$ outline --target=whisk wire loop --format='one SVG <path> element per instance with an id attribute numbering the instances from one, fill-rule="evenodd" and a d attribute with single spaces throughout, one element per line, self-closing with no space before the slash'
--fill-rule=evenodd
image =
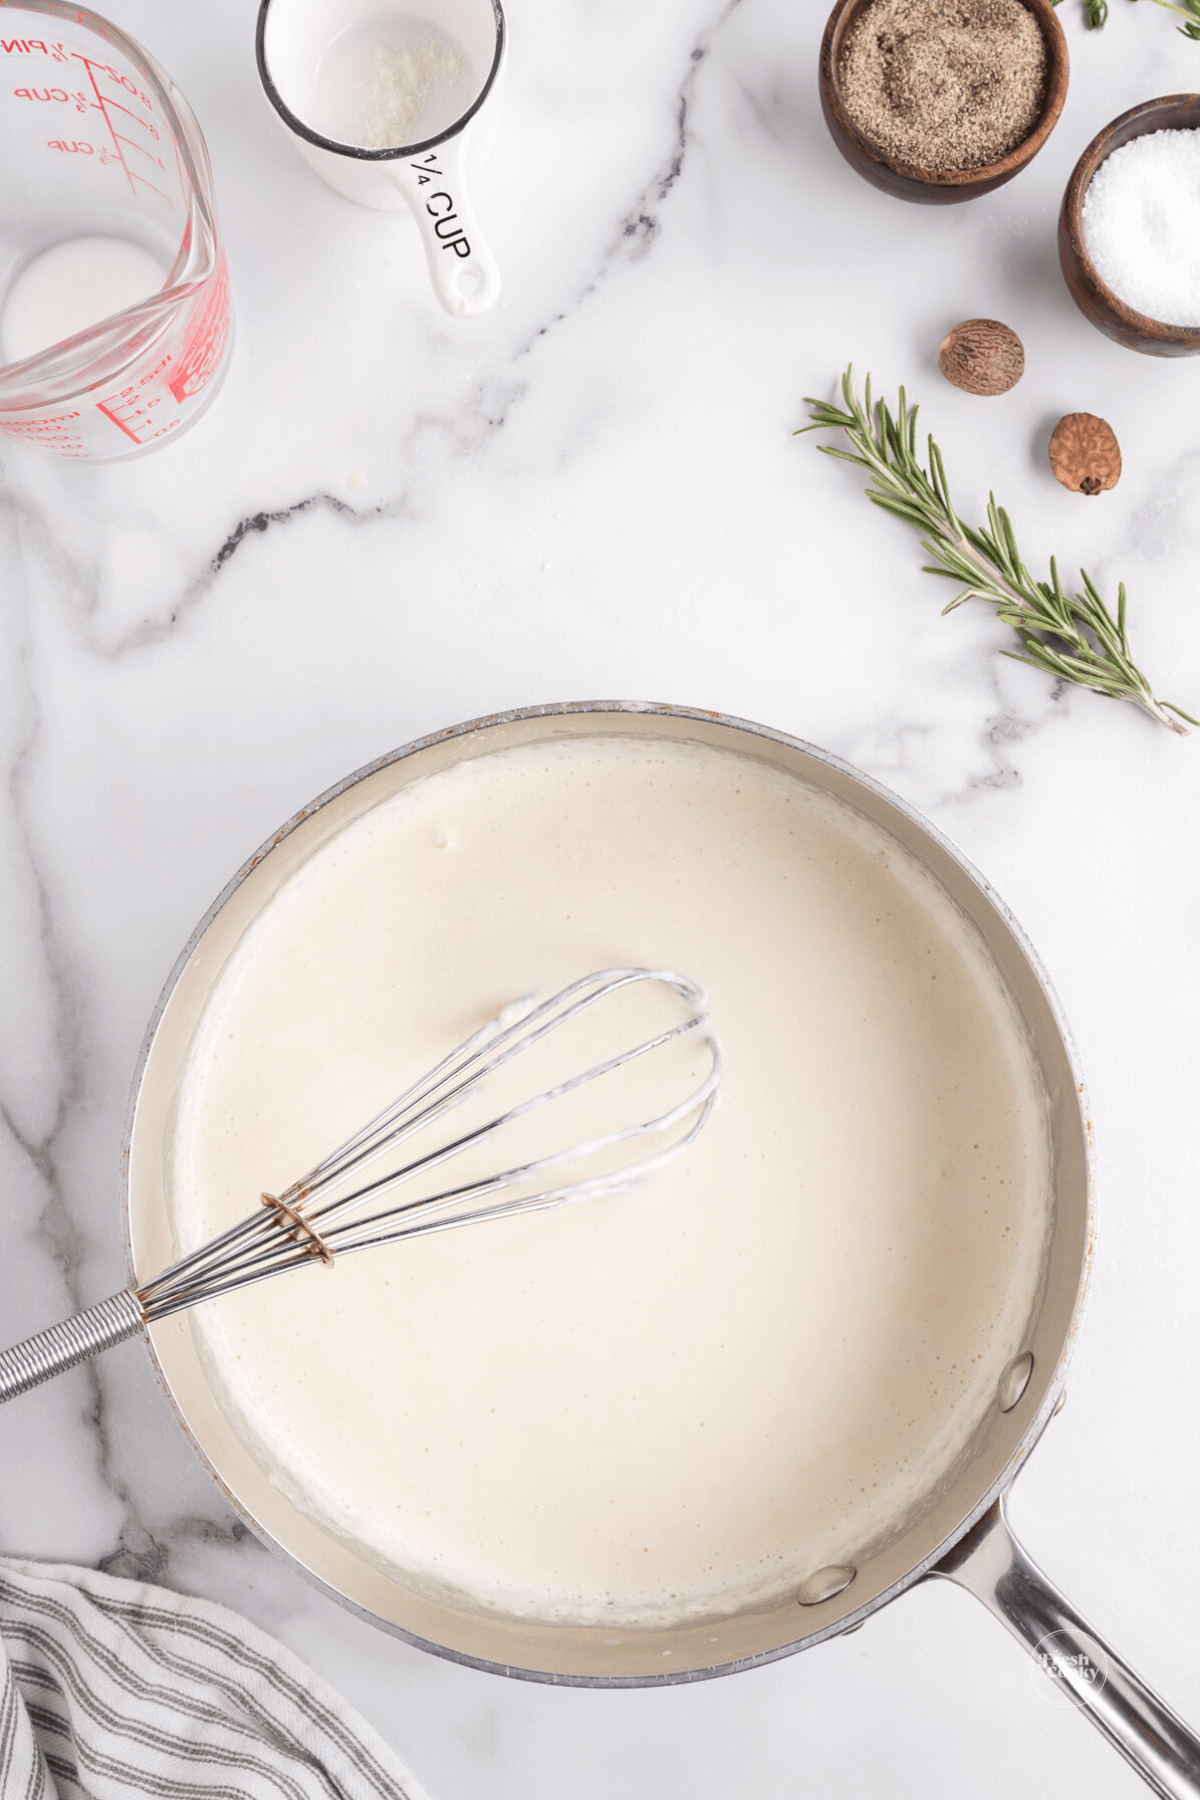
<path id="1" fill-rule="evenodd" d="M 541 1004 L 523 1002 L 484 1025 L 279 1197 L 263 1194 L 263 1206 L 148 1281 L 0 1353 L 0 1403 L 157 1322 L 218 1295 L 230 1293 L 290 1269 L 421 1236 L 628 1190 L 692 1145 L 717 1103 L 722 1058 L 699 987 L 672 971 L 624 968 L 584 976 Z M 675 1104 L 658 1115 L 442 1191 L 364 1215 L 363 1208 L 375 1197 L 487 1141 L 501 1128 L 689 1034 L 694 1032 L 709 1054 L 709 1071 Z M 336 1190 L 468 1098 L 480 1082 L 610 995 L 641 981 L 666 985 L 690 1008 L 687 1018 L 503 1110 L 445 1143 L 339 1195 Z M 651 1154 L 487 1205 L 472 1204 L 507 1189 L 530 1185 L 551 1171 L 615 1154 L 624 1146 L 657 1136 L 662 1146 Z"/>
<path id="2" fill-rule="evenodd" d="M 522 1002 L 484 1025 L 278 1197 L 264 1196 L 265 1208 L 187 1256 L 138 1291 L 149 1320 L 165 1317 L 205 1299 L 253 1284 L 282 1270 L 432 1232 L 547 1208 L 628 1188 L 688 1147 L 710 1115 L 720 1080 L 720 1053 L 699 987 L 671 971 L 613 969 L 582 978 L 540 1004 Z M 709 1054 L 709 1072 L 680 1102 L 663 1113 L 473 1181 L 362 1216 L 368 1201 L 482 1144 L 506 1126 L 690 1034 L 698 1032 Z M 460 1105 L 484 1080 L 601 1001 L 639 981 L 668 985 L 691 1009 L 687 1017 L 513 1105 L 445 1142 L 340 1195 L 336 1189 Z M 668 1133 L 694 1113 L 689 1131 L 659 1152 L 600 1175 L 582 1177 L 488 1207 L 454 1211 L 488 1195 L 534 1182 L 553 1169 L 605 1155 L 643 1138 Z"/>
<path id="3" fill-rule="evenodd" d="M 667 983 L 694 1006 L 704 1007 L 704 995 L 693 983 L 670 972 L 623 969 L 585 976 L 542 1003 L 518 1002 L 476 1031 L 372 1120 L 286 1191 L 285 1199 L 310 1198 L 343 1181 L 347 1175 L 433 1123 L 461 1101 L 486 1076 L 491 1075 L 602 1000 L 638 981 L 653 980 Z M 695 1016 L 677 1028 L 529 1101 L 527 1111 L 654 1048 L 669 1038 L 708 1020 Z M 518 1011 L 517 1019 L 505 1025 L 507 1014 Z"/>
<path id="4" fill-rule="evenodd" d="M 702 1101 L 699 1115 L 685 1136 L 668 1148 L 614 1174 L 566 1184 L 484 1208 L 433 1218 L 421 1217 L 415 1224 L 389 1228 L 371 1236 L 358 1235 L 373 1223 L 395 1219 L 399 1212 L 429 1213 L 432 1204 L 420 1201 L 338 1227 L 324 1234 L 324 1241 L 341 1254 L 381 1247 L 401 1241 L 506 1217 L 544 1210 L 629 1189 L 687 1148 L 702 1129 L 716 1100 L 715 1090 Z M 269 1249 L 239 1265 L 239 1272 L 221 1281 L 206 1281 L 202 1294 L 187 1291 L 155 1301 L 146 1311 L 151 1323 L 192 1307 L 201 1299 L 214 1298 L 266 1280 L 286 1268 L 310 1267 L 314 1261 L 309 1249 L 296 1247 L 292 1254 L 283 1257 Z M 449 1206 L 499 1190 L 522 1175 L 516 1169 L 436 1196 L 436 1203 Z"/>

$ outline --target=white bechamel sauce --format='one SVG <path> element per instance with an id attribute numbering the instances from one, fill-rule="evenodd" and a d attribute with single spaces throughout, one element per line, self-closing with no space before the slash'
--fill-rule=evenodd
<path id="1" fill-rule="evenodd" d="M 781 770 L 696 745 L 595 737 L 487 755 L 414 783 L 341 832 L 288 880 L 232 953 L 197 1032 L 179 1094 L 169 1173 L 179 1247 L 195 1246 L 295 1178 L 506 1000 L 617 964 L 676 967 L 707 987 L 726 1065 L 721 1102 L 697 1145 L 640 1192 L 372 1252 L 262 1284 L 190 1314 L 212 1385 L 261 1465 L 307 1515 L 409 1586 L 515 1616 L 646 1625 L 716 1615 L 779 1593 L 825 1563 L 851 1561 L 931 1501 L 995 1406 L 998 1379 L 1025 1341 L 1051 1219 L 1044 1097 L 1012 1003 L 986 950 L 943 890 L 887 834 Z"/>

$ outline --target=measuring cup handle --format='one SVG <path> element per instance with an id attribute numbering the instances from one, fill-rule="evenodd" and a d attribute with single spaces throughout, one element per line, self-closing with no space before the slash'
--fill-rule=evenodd
<path id="1" fill-rule="evenodd" d="M 427 153 L 389 166 L 390 178 L 405 198 L 420 230 L 435 291 L 442 306 L 458 318 L 478 315 L 492 306 L 500 293 L 501 279 L 496 261 L 483 238 L 466 190 L 463 167 L 466 133 L 462 133 Z"/>

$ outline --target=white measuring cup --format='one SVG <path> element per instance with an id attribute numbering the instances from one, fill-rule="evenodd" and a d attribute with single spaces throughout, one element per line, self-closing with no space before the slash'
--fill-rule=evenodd
<path id="1" fill-rule="evenodd" d="M 349 199 L 376 210 L 410 211 L 420 231 L 435 292 L 444 309 L 459 318 L 480 314 L 494 303 L 501 287 L 498 266 L 481 233 L 466 190 L 465 164 L 478 143 L 480 117 L 495 93 L 505 51 L 505 23 L 499 0 L 260 0 L 256 55 L 264 90 L 303 157 L 326 183 Z"/>
<path id="2" fill-rule="evenodd" d="M 200 128 L 181 93 L 147 53 L 108 21 L 64 0 L 0 0 L 0 165 L 10 172 L 0 213 L 0 434 L 74 458 L 112 460 L 142 454 L 195 420 L 214 396 L 229 344 L 228 282 L 215 217 L 210 166 Z"/>

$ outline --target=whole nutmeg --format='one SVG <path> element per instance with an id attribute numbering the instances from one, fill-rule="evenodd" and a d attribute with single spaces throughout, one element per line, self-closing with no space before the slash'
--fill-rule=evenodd
<path id="1" fill-rule="evenodd" d="M 1009 327 L 996 320 L 980 318 L 960 322 L 942 339 L 938 359 L 940 370 L 950 382 L 969 393 L 993 397 L 1007 392 L 1019 381 L 1024 371 L 1024 350 L 1020 339 Z"/>
<path id="2" fill-rule="evenodd" d="M 1107 421 L 1087 413 L 1073 413 L 1062 418 L 1054 430 L 1049 446 L 1049 459 L 1056 478 L 1067 488 L 1092 496 L 1117 485 L 1122 469 L 1122 457 L 1116 437 Z"/>

